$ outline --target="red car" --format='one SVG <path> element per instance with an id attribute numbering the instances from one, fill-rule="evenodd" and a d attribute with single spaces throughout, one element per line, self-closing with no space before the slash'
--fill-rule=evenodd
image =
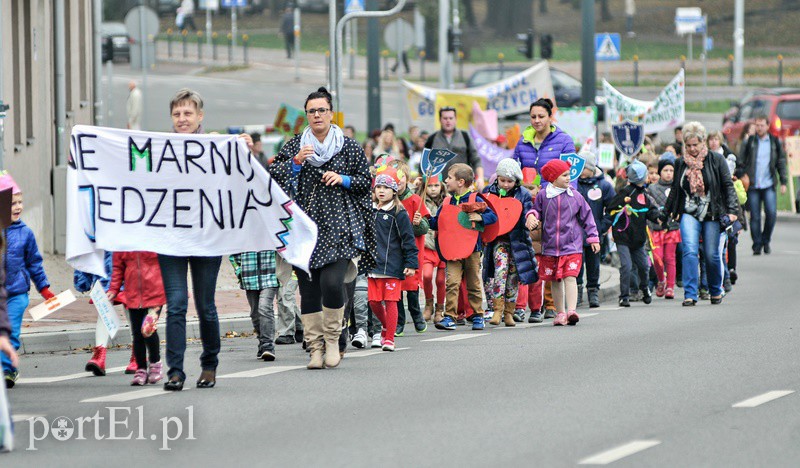
<path id="1" fill-rule="evenodd" d="M 723 123 L 723 132 L 729 145 L 738 143 L 742 131 L 746 123 L 754 121 L 757 116 L 765 115 L 769 118 L 770 124 L 769 132 L 780 139 L 790 135 L 800 134 L 800 88 L 774 88 L 758 90 L 753 93 L 748 93 L 738 106 L 726 113 Z"/>

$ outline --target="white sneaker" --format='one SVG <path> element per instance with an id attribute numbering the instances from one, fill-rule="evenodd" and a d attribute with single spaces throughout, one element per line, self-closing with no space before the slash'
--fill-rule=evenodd
<path id="1" fill-rule="evenodd" d="M 350 344 L 356 348 L 361 349 L 366 346 L 367 338 L 367 334 L 365 330 L 361 328 L 359 328 L 353 339 Z"/>
<path id="2" fill-rule="evenodd" d="M 373 335 L 372 339 L 371 348 L 382 348 L 381 337 L 381 333 L 377 333 Z"/>

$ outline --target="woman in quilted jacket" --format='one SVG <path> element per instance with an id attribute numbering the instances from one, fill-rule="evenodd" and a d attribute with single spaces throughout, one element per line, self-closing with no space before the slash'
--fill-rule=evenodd
<path id="1" fill-rule="evenodd" d="M 529 109 L 531 125 L 524 130 L 521 138 L 514 150 L 513 158 L 524 168 L 534 168 L 540 174 L 542 169 L 547 162 L 559 158 L 561 154 L 575 153 L 576 151 L 572 137 L 553 124 L 553 102 L 549 99 L 543 98 L 532 103 Z M 542 180 L 542 188 L 546 187 L 547 182 Z M 573 187 L 577 186 L 573 183 Z"/>

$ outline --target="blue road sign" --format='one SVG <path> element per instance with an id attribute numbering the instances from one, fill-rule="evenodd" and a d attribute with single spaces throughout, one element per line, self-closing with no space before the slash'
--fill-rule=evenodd
<path id="1" fill-rule="evenodd" d="M 577 154 L 573 153 L 566 154 L 561 154 L 560 157 L 561 160 L 570 163 L 570 181 L 574 181 L 578 179 L 583 170 L 585 166 L 585 161 L 582 157 Z"/>
<path id="2" fill-rule="evenodd" d="M 595 51 L 596 61 L 619 61 L 621 58 L 621 37 L 619 33 L 597 33 L 595 36 Z"/>
<path id="3" fill-rule="evenodd" d="M 364 11 L 364 0 L 346 0 L 345 7 L 345 14 L 348 14 L 352 12 L 359 12 Z"/>
<path id="4" fill-rule="evenodd" d="M 238 7 L 243 7 L 247 6 L 247 0 L 221 0 L 221 6 L 225 8 Z"/>

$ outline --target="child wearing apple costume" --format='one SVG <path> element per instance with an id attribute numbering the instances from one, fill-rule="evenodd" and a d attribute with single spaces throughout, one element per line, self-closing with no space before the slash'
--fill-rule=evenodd
<path id="1" fill-rule="evenodd" d="M 514 313 L 520 284 L 533 284 L 538 279 L 535 256 L 528 231 L 533 226 L 534 216 L 530 212 L 532 208 L 532 199 L 529 191 L 521 187 L 523 177 L 521 168 L 515 160 L 509 158 L 499 161 L 496 170 L 496 179 L 484 192 L 502 198 L 513 198 L 522 205 L 522 210 L 511 231 L 501 235 L 487 244 L 484 253 L 484 274 L 489 278 L 493 277 L 491 292 L 486 290 L 487 296 L 491 295 L 494 312 L 489 323 L 493 325 L 499 325 L 501 318 L 507 327 L 515 326 Z M 496 205 L 495 210 L 500 217 L 501 213 Z"/>
<path id="2" fill-rule="evenodd" d="M 570 186 L 570 163 L 560 160 L 550 160 L 542 169 L 541 176 L 549 184 L 536 195 L 531 212 L 535 218 L 530 227 L 534 229 L 541 223 L 543 227 L 542 238 L 542 256 L 539 265 L 539 275 L 543 280 L 552 282 L 552 288 L 557 314 L 554 322 L 554 326 L 575 325 L 580 319 L 575 310 L 577 306 L 577 283 L 576 279 L 581 268 L 584 236 L 594 252 L 599 252 L 600 247 L 598 234 L 591 209 L 581 194 Z"/>

